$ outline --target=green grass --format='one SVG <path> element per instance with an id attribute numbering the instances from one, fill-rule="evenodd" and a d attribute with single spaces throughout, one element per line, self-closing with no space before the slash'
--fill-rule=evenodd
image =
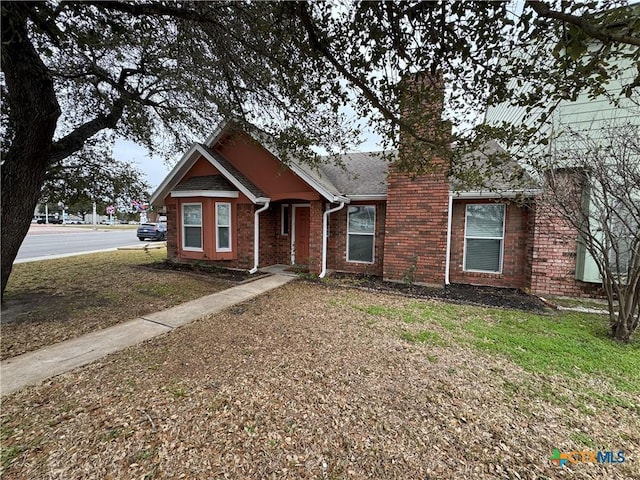
<path id="1" fill-rule="evenodd" d="M 554 315 L 536 314 L 514 310 L 506 310 L 424 302 L 412 302 L 400 307 L 391 307 L 376 305 L 356 307 L 372 315 L 384 317 L 394 321 L 425 326 L 424 330 L 412 333 L 402 329 L 399 334 L 406 341 L 443 345 L 444 341 L 439 333 L 443 329 L 451 334 L 452 339 L 446 341 L 475 348 L 493 354 L 505 356 L 529 372 L 559 375 L 568 378 L 584 376 L 608 381 L 621 391 L 640 392 L 640 341 L 636 340 L 628 345 L 619 344 L 608 337 L 608 317 L 575 312 L 560 312 Z M 615 399 L 599 398 L 610 405 Z"/>
<path id="2" fill-rule="evenodd" d="M 593 449 L 597 447 L 596 443 L 586 434 L 582 432 L 576 432 L 571 434 L 571 438 L 576 444 Z"/>
<path id="3" fill-rule="evenodd" d="M 150 313 L 182 303 L 226 288 L 231 285 L 226 280 L 213 278 L 206 280 L 166 270 L 153 270 L 139 267 L 162 262 L 166 259 L 166 248 L 143 250 L 123 250 L 76 256 L 59 259 L 25 263 L 15 265 L 8 282 L 4 297 L 2 342 L 0 346 L 1 357 L 6 358 Z"/>
<path id="4" fill-rule="evenodd" d="M 471 343 L 482 350 L 504 355 L 528 371 L 556 374 L 573 377 L 581 374 L 608 380 L 621 390 L 628 391 L 640 391 L 640 344 L 636 342 L 629 345 L 622 345 L 608 338 L 606 319 L 600 316 L 571 312 L 567 312 L 553 316 L 544 316 L 515 311 L 505 311 L 490 309 L 490 321 L 473 319 L 465 323 L 463 328 L 472 335 Z"/>

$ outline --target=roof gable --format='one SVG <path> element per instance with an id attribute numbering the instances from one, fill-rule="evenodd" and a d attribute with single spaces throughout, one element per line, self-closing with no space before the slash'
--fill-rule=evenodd
<path id="1" fill-rule="evenodd" d="M 188 173 L 200 158 L 203 158 L 212 164 L 228 182 L 245 195 L 254 203 L 263 203 L 268 200 L 261 191 L 246 178 L 231 168 L 232 173 L 228 170 L 229 164 L 217 154 L 201 144 L 195 143 L 183 156 L 152 195 L 150 201 L 152 205 L 160 206 L 164 200 Z"/>

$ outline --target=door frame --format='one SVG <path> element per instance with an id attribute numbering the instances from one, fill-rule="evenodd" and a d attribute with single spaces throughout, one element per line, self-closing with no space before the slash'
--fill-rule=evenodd
<path id="1" fill-rule="evenodd" d="M 290 257 L 290 264 L 295 266 L 295 250 L 296 228 L 296 208 L 310 208 L 311 204 L 309 203 L 300 203 L 296 204 L 291 204 L 291 228 Z"/>

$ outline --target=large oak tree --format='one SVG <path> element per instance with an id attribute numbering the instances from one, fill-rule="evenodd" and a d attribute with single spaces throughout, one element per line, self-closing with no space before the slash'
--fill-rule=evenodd
<path id="1" fill-rule="evenodd" d="M 464 130 L 488 105 L 507 101 L 533 109 L 550 110 L 556 101 L 587 90 L 596 94 L 604 81 L 619 74 L 612 58 L 623 56 L 638 62 L 639 23 L 629 8 L 610 9 L 616 2 L 527 1 L 521 13 L 509 10 L 514 6 L 504 2 L 192 2 L 110 1 L 18 2 L 2 2 L 2 230 L 2 293 L 50 167 L 77 152 L 98 133 L 108 130 L 155 150 L 181 149 L 185 143 L 205 136 L 221 118 L 234 118 L 240 126 L 256 128 L 268 134 L 285 159 L 292 155 L 314 162 L 314 146 L 335 153 L 352 147 L 359 139 L 358 121 L 349 121 L 347 104 L 392 146 L 396 146 L 399 128 L 416 137 L 424 152 L 442 148 L 420 125 L 400 116 L 401 79 L 420 71 L 442 76 L 447 84 L 447 108 L 461 143 L 475 138 Z M 417 153 L 408 157 L 403 167 L 418 172 L 427 166 L 430 155 Z M 522 129 L 505 127 L 489 132 L 505 140 L 528 139 Z M 538 80 L 524 93 L 508 81 L 522 77 Z M 624 85 L 621 95 L 629 94 L 640 85 L 640 71 Z M 597 50 L 584 47 L 592 39 L 599 41 Z M 551 54 L 548 46 L 561 46 Z"/>

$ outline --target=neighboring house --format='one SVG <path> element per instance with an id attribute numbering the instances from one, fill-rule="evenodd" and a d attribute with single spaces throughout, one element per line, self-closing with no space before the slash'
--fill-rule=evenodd
<path id="1" fill-rule="evenodd" d="M 523 159 L 523 166 L 531 171 L 540 171 L 544 168 L 553 168 L 555 172 L 569 172 L 573 170 L 587 172 L 595 167 L 592 162 L 602 165 L 615 165 L 621 156 L 620 152 L 611 152 L 611 145 L 621 144 L 610 139 L 617 137 L 628 138 L 631 144 L 640 132 L 640 98 L 637 87 L 626 96 L 621 94 L 625 85 L 631 84 L 638 73 L 637 59 L 619 58 L 611 61 L 619 73 L 601 86 L 604 93 L 594 96 L 583 93 L 573 99 L 559 102 L 547 118 L 547 112 L 529 111 L 526 107 L 503 104 L 490 108 L 486 113 L 485 124 L 498 125 L 504 122 L 518 126 L 537 127 L 541 138 L 545 138 L 544 144 L 534 142 L 515 151 Z M 556 292 L 571 295 L 597 290 L 601 286 L 602 279 L 596 263 L 581 241 L 576 229 L 558 215 L 548 209 L 541 211 L 543 202 L 538 199 L 533 234 L 534 256 L 538 261 L 532 262 L 531 291 Z M 584 210 L 590 214 L 593 233 L 603 230 L 599 224 L 601 213 L 593 204 L 602 202 L 601 198 L 594 200 L 593 195 L 603 196 L 597 187 L 589 191 L 575 191 L 575 196 L 581 196 Z M 513 78 L 509 87 L 520 85 L 521 92 L 530 91 L 527 78 Z M 637 183 L 629 182 L 627 198 L 637 197 L 640 203 L 640 193 Z M 640 3 L 631 7 L 635 13 L 627 18 L 634 19 L 640 15 Z M 600 45 L 593 39 L 588 48 L 595 49 Z M 630 258 L 632 248 L 630 243 L 624 257 Z M 637 51 L 629 46 L 629 53 Z M 635 222 L 639 221 L 636 208 Z M 617 28 L 625 22 L 611 26 Z M 631 172 L 618 172 L 623 176 Z M 629 225 L 633 223 L 629 215 Z"/>
<path id="2" fill-rule="evenodd" d="M 544 229 L 536 222 L 535 196 L 540 190 L 509 187 L 509 183 L 496 180 L 494 189 L 482 191 L 456 188 L 443 173 L 431 173 L 414 178 L 395 171 L 378 154 L 354 153 L 342 157 L 343 167 L 327 164 L 315 169 L 293 162 L 286 166 L 260 141 L 223 123 L 204 144 L 196 143 L 182 158 L 152 196 L 151 203 L 156 207 L 165 207 L 168 225 L 167 243 L 169 259 L 180 262 L 205 261 L 225 267 L 252 270 L 272 265 L 307 265 L 311 273 L 324 276 L 328 270 L 371 274 L 391 280 L 442 286 L 451 282 L 521 288 L 539 293 L 572 293 L 573 278 L 564 279 L 566 284 L 540 281 L 536 277 L 552 255 L 562 256 L 569 248 L 546 225 Z M 483 161 L 484 153 L 476 152 L 467 160 L 475 164 Z M 497 144 L 488 144 L 486 154 L 501 150 Z"/>

